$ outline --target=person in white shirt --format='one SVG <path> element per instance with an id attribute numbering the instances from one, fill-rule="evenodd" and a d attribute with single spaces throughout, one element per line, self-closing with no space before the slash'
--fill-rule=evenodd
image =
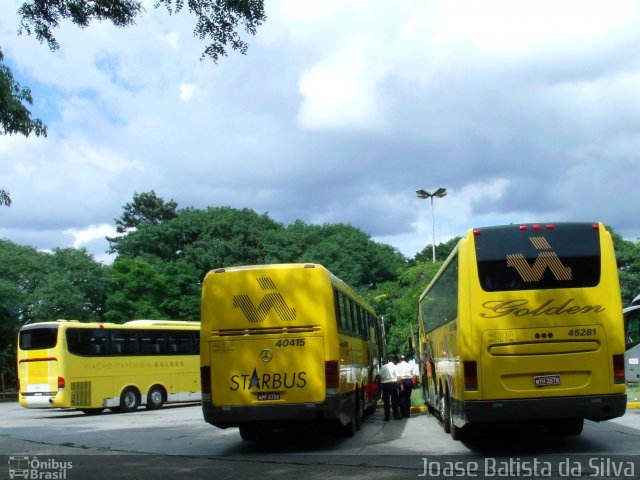
<path id="1" fill-rule="evenodd" d="M 411 401 L 411 394 L 413 387 L 415 384 L 415 377 L 412 366 L 405 361 L 405 355 L 400 356 L 401 361 L 397 366 L 398 374 L 401 379 L 401 389 L 399 395 L 399 402 L 401 415 L 406 418 L 410 417 Z"/>
<path id="2" fill-rule="evenodd" d="M 382 394 L 384 406 L 385 421 L 389 421 L 391 410 L 393 410 L 393 415 L 395 419 L 401 419 L 398 401 L 398 390 L 401 384 L 401 380 L 395 363 L 395 357 L 392 355 L 388 355 L 388 363 L 382 366 L 380 373 L 380 380 L 382 387 Z"/>

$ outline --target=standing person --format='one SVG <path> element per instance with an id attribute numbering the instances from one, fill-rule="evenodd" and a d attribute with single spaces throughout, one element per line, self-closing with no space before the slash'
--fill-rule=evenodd
<path id="1" fill-rule="evenodd" d="M 396 420 L 401 418 L 399 410 L 398 399 L 398 390 L 401 384 L 401 380 L 395 362 L 395 356 L 389 354 L 388 358 L 388 362 L 381 368 L 380 373 L 382 388 L 382 394 L 384 406 L 385 421 L 390 421 L 390 410 L 393 410 L 393 415 Z"/>
<path id="2" fill-rule="evenodd" d="M 397 365 L 398 373 L 400 377 L 402 386 L 399 395 L 400 410 L 403 417 L 407 418 L 410 416 L 411 402 L 411 394 L 415 381 L 415 377 L 412 366 L 405 361 L 405 355 L 400 355 L 401 362 Z"/>

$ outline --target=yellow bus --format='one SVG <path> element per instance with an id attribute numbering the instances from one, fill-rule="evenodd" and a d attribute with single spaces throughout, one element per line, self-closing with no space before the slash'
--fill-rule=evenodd
<path id="1" fill-rule="evenodd" d="M 599 421 L 622 416 L 626 408 L 624 365 L 625 342 L 620 290 L 612 241 L 609 233 L 601 223 L 568 223 L 512 225 L 472 229 L 463 237 L 419 299 L 419 346 L 423 391 L 427 408 L 440 417 L 444 430 L 455 439 L 462 438 L 470 424 L 499 421 L 534 421 L 543 423 L 550 433 L 581 434 L 584 418 Z"/>
<path id="2" fill-rule="evenodd" d="M 351 436 L 360 428 L 364 412 L 375 410 L 378 391 L 376 381 L 384 351 L 382 324 L 371 307 L 355 292 L 320 264 L 277 264 L 216 269 L 206 275 L 202 289 L 201 330 L 201 374 L 203 415 L 207 422 L 219 428 L 238 427 L 243 440 L 253 440 L 270 434 L 275 428 L 298 425 L 302 422 L 329 422 L 339 427 L 345 435 Z"/>
<path id="3" fill-rule="evenodd" d="M 76 321 L 58 320 L 25 325 L 19 330 L 17 357 L 20 392 L 19 401 L 24 408 L 75 408 L 89 414 L 101 413 L 105 408 L 127 412 L 135 411 L 141 404 L 148 409 L 157 409 L 170 402 L 195 402 L 201 399 L 199 379 L 199 322 L 157 320 L 134 320 L 121 325 L 109 323 L 83 323 Z"/>

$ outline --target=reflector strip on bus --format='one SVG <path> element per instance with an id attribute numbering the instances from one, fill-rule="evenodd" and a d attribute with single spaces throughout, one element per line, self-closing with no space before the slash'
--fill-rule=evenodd
<path id="1" fill-rule="evenodd" d="M 19 363 L 27 362 L 46 361 L 57 361 L 57 358 L 53 357 L 42 357 L 38 358 L 33 358 L 21 359 L 20 358 Z"/>
<path id="2" fill-rule="evenodd" d="M 312 333 L 321 331 L 321 325 L 309 325 L 307 326 L 286 326 L 267 328 L 256 328 L 236 329 L 212 330 L 212 336 L 233 336 L 279 334 L 289 334 Z"/>

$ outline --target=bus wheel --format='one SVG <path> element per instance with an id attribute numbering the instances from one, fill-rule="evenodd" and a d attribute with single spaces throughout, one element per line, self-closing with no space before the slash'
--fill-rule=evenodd
<path id="1" fill-rule="evenodd" d="M 122 393 L 120 399 L 120 411 L 124 413 L 128 413 L 133 411 L 137 409 L 140 403 L 139 397 L 138 393 L 136 389 L 132 387 L 127 387 Z"/>
<path id="2" fill-rule="evenodd" d="M 149 410 L 155 410 L 159 409 L 163 406 L 164 402 L 164 392 L 163 388 L 157 385 L 153 385 L 149 390 L 147 397 L 146 408 Z"/>
<path id="3" fill-rule="evenodd" d="M 267 438 L 271 436 L 273 432 L 273 428 L 267 425 L 242 425 L 239 427 L 239 431 L 241 438 L 245 441 L 255 441 L 261 438 Z"/>
<path id="4" fill-rule="evenodd" d="M 356 390 L 355 413 L 354 419 L 356 431 L 361 429 L 364 415 L 364 401 L 363 390 Z"/>
<path id="5" fill-rule="evenodd" d="M 450 407 L 447 395 L 441 397 L 440 402 L 440 415 L 443 429 L 445 433 L 451 433 Z"/>
<path id="6" fill-rule="evenodd" d="M 339 430 L 341 435 L 345 437 L 354 437 L 356 433 L 356 424 L 355 417 L 354 413 L 352 413 L 347 424 L 342 424 L 338 421 Z"/>
<path id="7" fill-rule="evenodd" d="M 257 440 L 258 436 L 258 428 L 254 426 L 250 425 L 240 425 L 239 428 L 239 432 L 242 440 L 247 441 L 253 441 Z"/>
<path id="8" fill-rule="evenodd" d="M 458 441 L 464 438 L 465 427 L 461 428 L 456 426 L 454 422 L 454 417 L 451 411 L 450 404 L 449 405 L 449 428 L 452 439 Z"/>
<path id="9" fill-rule="evenodd" d="M 82 409 L 82 412 L 86 414 L 87 415 L 97 415 L 103 412 L 104 408 L 90 408 L 86 409 Z"/>
<path id="10" fill-rule="evenodd" d="M 549 421 L 546 425 L 547 433 L 554 435 L 579 435 L 582 433 L 584 422 L 584 418 L 571 418 L 567 419 L 560 419 Z"/>

